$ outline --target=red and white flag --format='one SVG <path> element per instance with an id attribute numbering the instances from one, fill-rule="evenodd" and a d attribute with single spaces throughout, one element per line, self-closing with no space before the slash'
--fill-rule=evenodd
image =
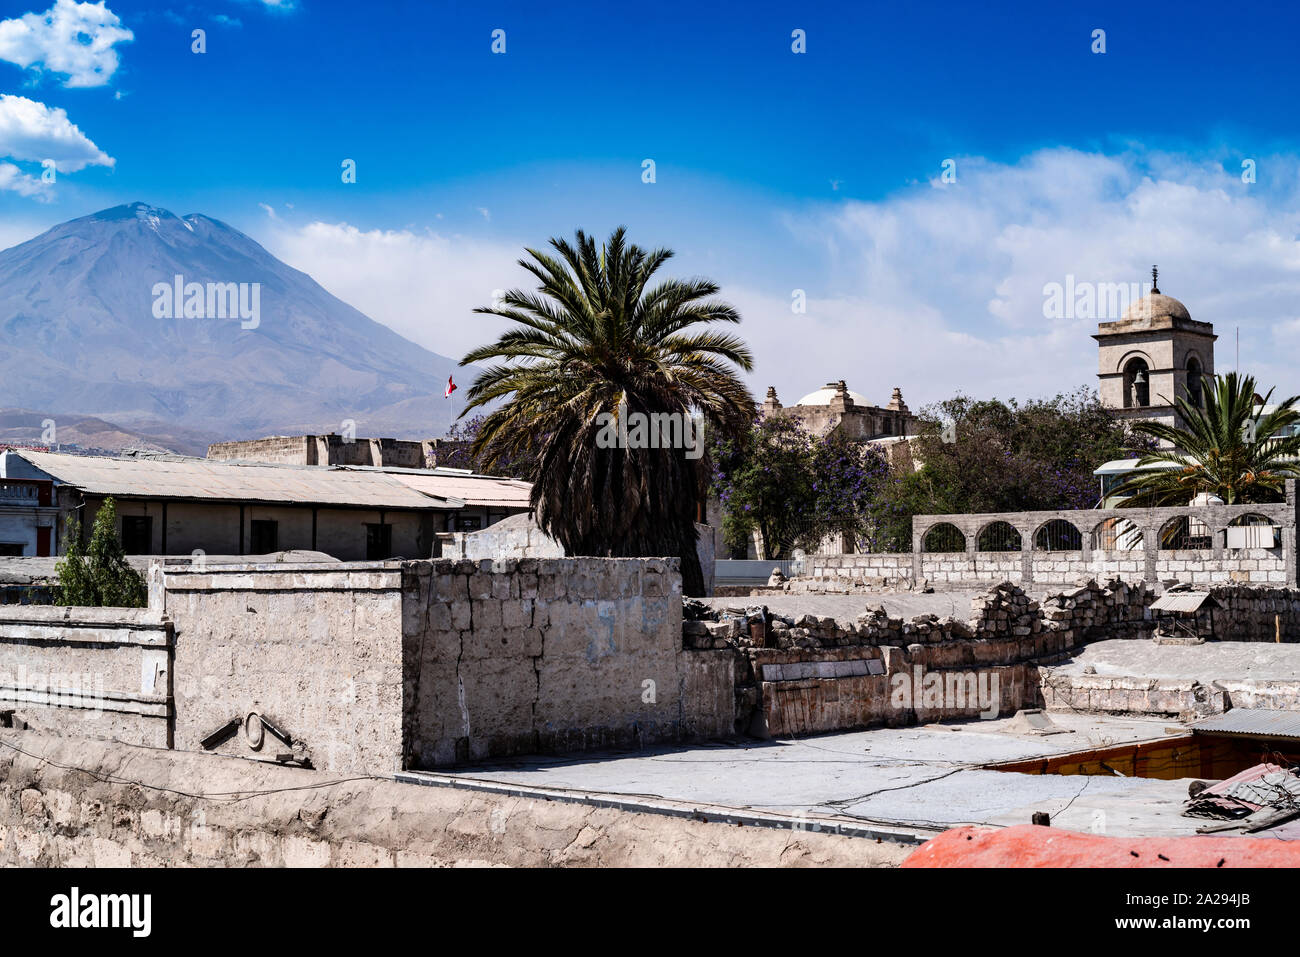
<path id="1" fill-rule="evenodd" d="M 452 394 L 458 387 L 453 380 L 453 376 L 449 375 L 448 383 L 444 394 L 444 398 L 450 398 Z"/>

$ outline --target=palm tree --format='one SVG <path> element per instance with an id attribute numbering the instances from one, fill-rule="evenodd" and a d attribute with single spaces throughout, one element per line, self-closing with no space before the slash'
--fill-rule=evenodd
<path id="1" fill-rule="evenodd" d="M 1180 396 L 1174 402 L 1185 427 L 1149 422 L 1134 423 L 1131 432 L 1164 442 L 1173 447 L 1145 453 L 1136 465 L 1166 465 L 1171 467 L 1136 474 L 1113 489 L 1113 495 L 1128 496 L 1122 506 L 1185 505 L 1202 492 L 1219 497 L 1226 505 L 1277 500 L 1284 492 L 1285 479 L 1300 476 L 1300 434 L 1293 434 L 1300 423 L 1299 396 L 1288 397 L 1263 417 L 1255 418 L 1255 378 L 1231 372 L 1223 376 L 1202 376 L 1202 404 L 1197 405 Z M 1271 389 L 1259 404 L 1266 406 L 1273 393 Z"/>
<path id="2" fill-rule="evenodd" d="M 537 293 L 509 290 L 498 305 L 475 309 L 516 323 L 493 343 L 468 352 L 460 364 L 498 361 L 480 374 L 468 392 L 466 411 L 506 400 L 485 416 L 471 451 L 488 468 L 498 461 L 533 459 L 531 502 L 540 527 L 573 555 L 620 557 L 680 556 L 685 595 L 704 593 L 694 524 L 710 478 L 699 432 L 697 449 L 628 447 L 644 443 L 625 441 L 608 448 L 610 417 L 662 415 L 701 415 L 705 429 L 729 436 L 748 427 L 756 414 L 755 402 L 732 368 L 752 369 L 750 350 L 739 337 L 696 326 L 715 322 L 738 323 L 741 315 L 731 306 L 713 298 L 719 287 L 706 279 L 665 280 L 647 289 L 652 276 L 674 254 L 665 248 L 647 251 L 626 242 L 622 226 L 601 246 L 579 229 L 573 241 L 550 239 L 557 256 L 530 248 L 519 264 L 540 281 Z"/>

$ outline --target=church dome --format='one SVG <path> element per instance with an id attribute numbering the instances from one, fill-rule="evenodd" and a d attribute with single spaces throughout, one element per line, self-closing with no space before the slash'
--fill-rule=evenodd
<path id="1" fill-rule="evenodd" d="M 831 382 L 822 388 L 805 396 L 798 401 L 797 406 L 829 406 L 836 394 L 839 386 L 839 382 Z M 847 395 L 854 405 L 863 406 L 870 406 L 871 404 L 865 396 L 851 390 L 846 390 Z"/>
<path id="2" fill-rule="evenodd" d="M 1191 320 L 1189 312 L 1183 303 L 1175 298 L 1158 292 L 1154 292 L 1131 304 L 1123 315 L 1122 320 L 1169 318 L 1184 320 Z"/>

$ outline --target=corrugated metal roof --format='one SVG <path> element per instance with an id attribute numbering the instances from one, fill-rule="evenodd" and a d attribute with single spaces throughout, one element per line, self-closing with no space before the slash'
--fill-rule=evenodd
<path id="1" fill-rule="evenodd" d="M 457 498 L 470 505 L 481 506 L 521 508 L 528 508 L 531 489 L 531 483 L 525 481 L 467 474 L 438 474 L 432 471 L 422 473 L 418 471 L 404 470 L 388 474 L 398 481 L 425 494 Z"/>
<path id="2" fill-rule="evenodd" d="M 1300 739 L 1300 711 L 1236 708 L 1193 724 L 1190 729 L 1195 733 L 1212 733 Z"/>
<path id="3" fill-rule="evenodd" d="M 463 503 L 448 498 L 435 488 L 424 491 L 383 472 L 346 470 L 315 466 L 287 466 L 268 464 L 236 464 L 198 459 L 141 459 L 100 457 L 26 451 L 15 453 L 61 482 L 90 494 L 107 496 L 313 504 L 394 509 L 458 508 Z"/>
<path id="4" fill-rule="evenodd" d="M 1201 592 L 1167 592 L 1150 605 L 1151 610 L 1160 610 L 1178 612 L 1196 612 L 1205 607 L 1214 608 L 1222 607 L 1210 594 Z"/>
<path id="5" fill-rule="evenodd" d="M 1133 471 L 1138 469 L 1138 458 L 1125 458 L 1127 459 L 1112 460 L 1104 463 L 1094 471 L 1093 475 L 1105 475 L 1120 474 Z M 1159 462 L 1141 466 L 1141 470 L 1164 470 L 1179 467 L 1173 463 Z"/>

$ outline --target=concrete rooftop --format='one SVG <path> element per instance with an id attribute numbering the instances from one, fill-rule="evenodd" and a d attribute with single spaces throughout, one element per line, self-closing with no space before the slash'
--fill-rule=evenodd
<path id="1" fill-rule="evenodd" d="M 1180 816 L 1188 782 L 1121 777 L 1034 775 L 981 769 L 984 764 L 1072 752 L 1158 738 L 1186 731 L 1166 720 L 1052 713 L 1051 720 L 1066 733 L 1039 735 L 1021 733 L 1011 718 L 898 729 L 876 729 L 799 739 L 652 751 L 518 759 L 441 773 L 462 781 L 488 781 L 523 787 L 670 801 L 704 807 L 846 820 L 883 825 L 919 839 L 960 824 L 1008 825 L 1029 823 L 1035 810 L 1051 814 L 1053 826 L 1123 836 L 1190 835 L 1205 820 Z"/>
<path id="2" fill-rule="evenodd" d="M 1083 674 L 1090 666 L 1098 675 L 1137 677 L 1156 679 L 1194 679 L 1207 684 L 1213 681 L 1300 681 L 1300 644 L 1253 642 L 1212 641 L 1199 645 L 1158 645 L 1148 640 L 1111 639 L 1088 644 L 1069 661 L 1052 669 L 1054 673 L 1069 675 Z"/>

